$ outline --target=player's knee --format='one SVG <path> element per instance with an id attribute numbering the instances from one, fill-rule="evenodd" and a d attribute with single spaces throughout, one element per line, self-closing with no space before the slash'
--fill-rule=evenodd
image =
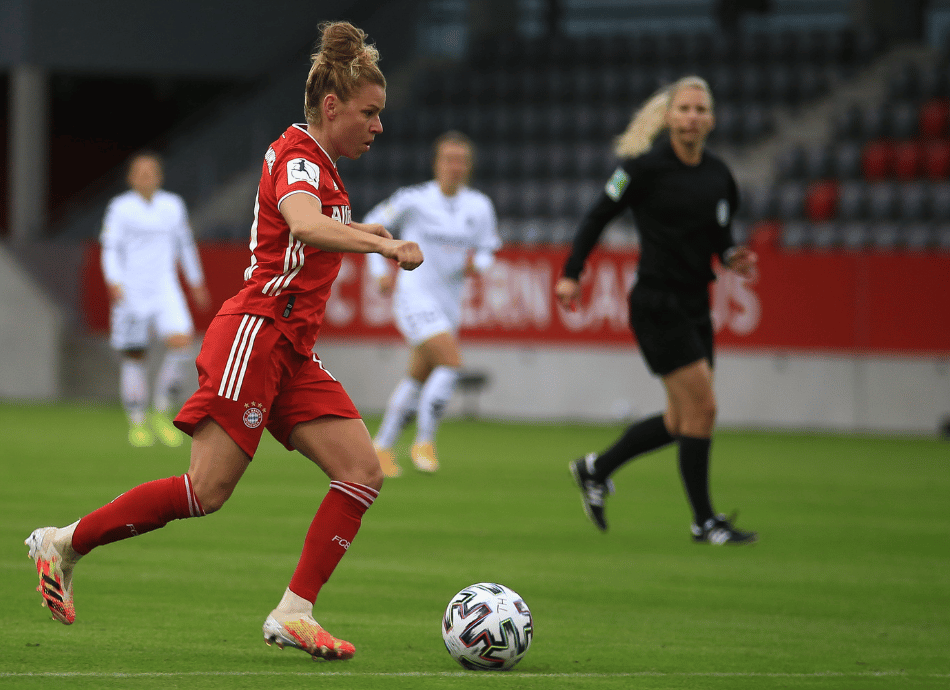
<path id="1" fill-rule="evenodd" d="M 696 402 L 691 412 L 692 426 L 697 426 L 710 429 L 714 427 L 717 414 L 717 405 L 714 397 L 710 396 L 701 399 Z"/>
<path id="2" fill-rule="evenodd" d="M 222 508 L 224 504 L 230 497 L 233 491 L 233 487 L 228 485 L 205 481 L 201 481 L 196 478 L 194 481 L 194 493 L 205 514 L 210 514 L 216 512 Z"/>
<path id="3" fill-rule="evenodd" d="M 364 478 L 359 483 L 379 491 L 382 487 L 384 480 L 384 475 L 378 461 L 368 464 L 364 471 Z"/>

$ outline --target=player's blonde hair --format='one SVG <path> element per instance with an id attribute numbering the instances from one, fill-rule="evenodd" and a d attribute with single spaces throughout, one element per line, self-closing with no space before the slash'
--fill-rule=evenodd
<path id="1" fill-rule="evenodd" d="M 638 108 L 624 131 L 614 142 L 614 150 L 618 157 L 630 158 L 638 156 L 649 150 L 658 134 L 666 127 L 665 117 L 677 93 L 684 88 L 700 88 L 708 95 L 711 109 L 714 104 L 711 89 L 704 78 L 694 75 L 689 75 L 659 89 Z"/>
<path id="2" fill-rule="evenodd" d="M 367 33 L 347 22 L 326 22 L 320 26 L 321 38 L 317 52 L 311 55 L 311 66 L 306 83 L 305 96 L 305 114 L 308 124 L 319 124 L 323 118 L 321 106 L 324 96 L 332 92 L 346 103 L 366 82 L 386 88 L 386 79 L 378 66 L 379 52 L 373 45 L 367 43 Z"/>

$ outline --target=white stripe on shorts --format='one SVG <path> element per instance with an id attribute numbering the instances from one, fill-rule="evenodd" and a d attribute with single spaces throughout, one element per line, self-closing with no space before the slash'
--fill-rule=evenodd
<path id="1" fill-rule="evenodd" d="M 251 356 L 256 335 L 264 321 L 264 317 L 245 314 L 235 336 L 217 395 L 237 401 L 239 397 L 248 362 Z"/>

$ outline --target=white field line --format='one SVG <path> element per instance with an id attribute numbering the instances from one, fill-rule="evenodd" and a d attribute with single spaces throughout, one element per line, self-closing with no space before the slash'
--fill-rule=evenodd
<path id="1" fill-rule="evenodd" d="M 360 678 L 410 677 L 427 678 L 450 677 L 493 678 L 519 678 L 525 680 L 536 678 L 561 678 L 565 679 L 600 678 L 635 678 L 639 677 L 662 678 L 860 678 L 887 677 L 950 678 L 950 674 L 915 674 L 904 671 L 828 672 L 799 673 L 715 672 L 655 672 L 651 671 L 607 673 L 522 673 L 517 671 L 497 673 L 487 672 L 363 672 L 227 671 L 197 671 L 193 672 L 141 672 L 137 673 L 107 672 L 0 672 L 0 678 L 147 678 L 226 677 L 309 677 L 336 676 Z"/>

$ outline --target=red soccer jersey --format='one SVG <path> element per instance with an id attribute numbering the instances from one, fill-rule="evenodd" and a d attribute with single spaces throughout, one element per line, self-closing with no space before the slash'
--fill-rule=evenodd
<path id="1" fill-rule="evenodd" d="M 296 350 L 308 357 L 313 349 L 321 326 L 332 284 L 338 273 L 342 259 L 342 253 L 323 251 L 306 245 L 295 239 L 279 210 L 279 204 L 292 193 L 309 193 L 321 201 L 324 215 L 350 225 L 351 215 L 348 196 L 334 163 L 301 123 L 288 128 L 267 150 L 263 164 L 250 240 L 251 262 L 245 273 L 245 283 L 241 291 L 222 305 L 219 314 L 252 314 L 271 318 L 278 329 L 293 343 Z"/>

